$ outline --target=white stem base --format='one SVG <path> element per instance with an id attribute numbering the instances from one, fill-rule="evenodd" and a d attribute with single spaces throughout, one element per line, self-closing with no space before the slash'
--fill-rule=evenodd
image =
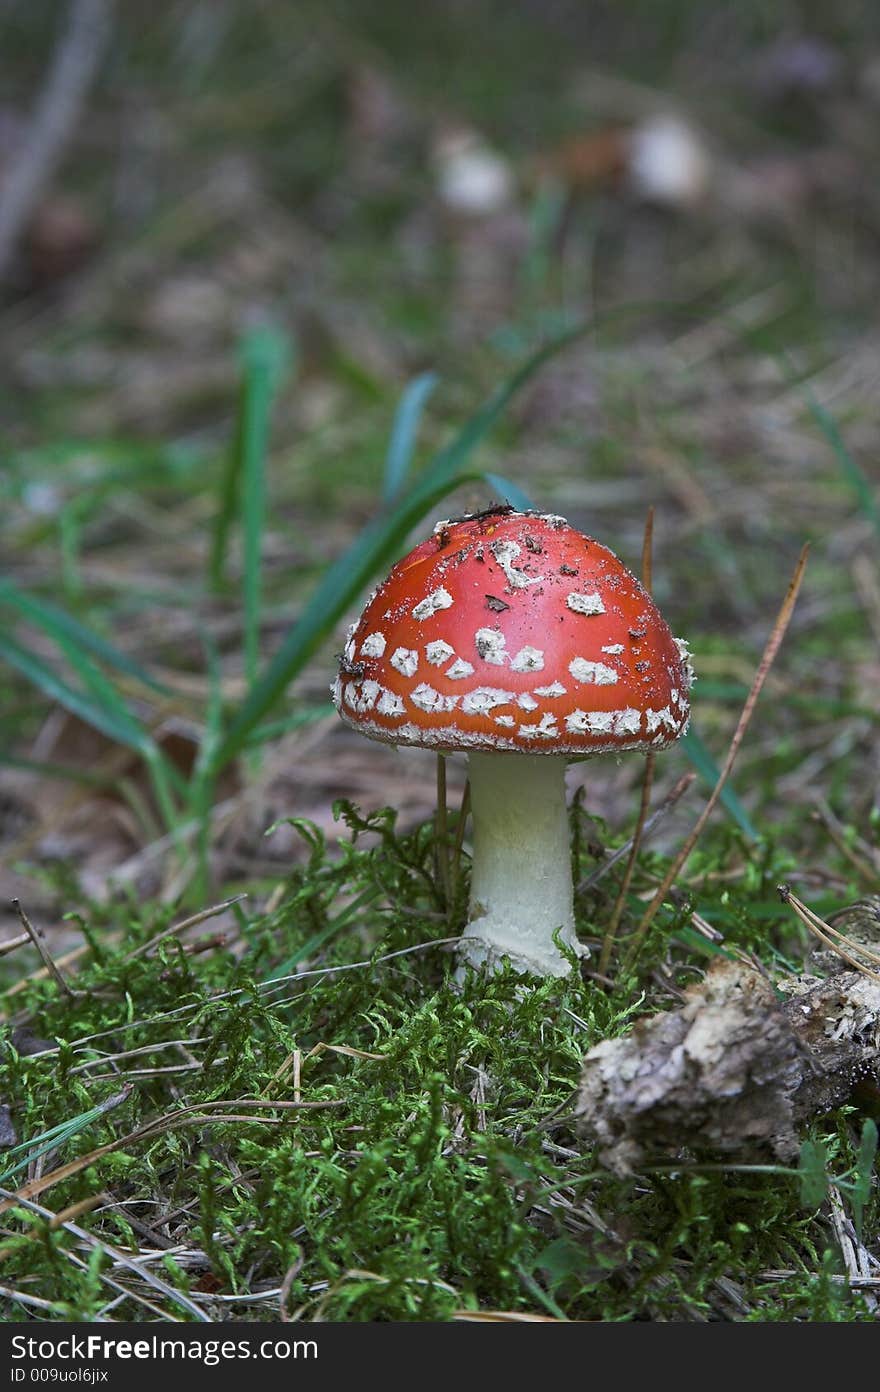
<path id="1" fill-rule="evenodd" d="M 564 778 L 566 759 L 556 756 L 470 753 L 469 758 L 473 828 L 473 863 L 469 923 L 463 934 L 459 954 L 462 963 L 493 967 L 506 957 L 516 969 L 543 976 L 565 976 L 572 967 L 552 938 L 556 932 L 562 944 L 579 955 L 587 955 L 575 937 L 570 849 Z"/>

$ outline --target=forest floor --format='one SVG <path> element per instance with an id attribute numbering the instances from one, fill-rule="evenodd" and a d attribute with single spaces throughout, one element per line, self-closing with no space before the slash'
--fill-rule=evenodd
<path id="1" fill-rule="evenodd" d="M 12 1319 L 339 1319 L 874 1320 L 880 1307 L 880 1198 L 865 1140 L 879 1111 L 876 1085 L 807 1125 L 800 1163 L 662 1152 L 630 1176 L 611 1172 L 573 1126 L 573 1101 L 587 1049 L 671 1008 L 714 960 L 746 953 L 772 978 L 829 969 L 776 889 L 785 881 L 824 918 L 858 902 L 870 931 L 880 890 L 878 339 L 880 200 L 871 178 L 880 110 L 880 20 L 817 19 L 808 35 L 776 32 L 755 5 L 590 7 L 567 3 L 344 6 L 159 2 L 147 31 L 119 12 L 104 67 L 42 214 L 12 266 L 0 307 L 0 714 L 0 1187 L 0 1281 Z M 707 800 L 803 544 L 812 543 L 805 583 L 724 794 L 635 961 L 617 953 L 607 979 L 594 969 L 621 880 L 640 800 L 642 760 L 604 757 L 568 770 L 579 933 L 592 950 L 583 972 L 524 991 L 511 973 L 452 985 L 453 941 L 465 921 L 469 838 L 452 895 L 437 872 L 435 756 L 373 744 L 341 724 L 328 699 L 335 655 L 369 585 L 438 519 L 491 505 L 526 498 L 607 544 L 637 571 L 648 505 L 654 506 L 653 593 L 694 654 L 693 736 L 658 760 L 652 808 L 666 806 L 624 897 L 623 944 Z M 700 196 L 669 207 L 646 201 L 606 155 L 624 132 L 673 109 L 706 149 Z M 15 7 L 1 57 L 0 178 L 51 50 L 53 6 Z M 503 197 L 477 215 L 452 206 L 443 175 L 451 131 L 476 131 L 509 181 Z M 453 835 L 467 767 L 451 757 L 446 781 Z M 15 900 L 42 935 L 52 970 L 26 937 Z M 688 769 L 698 777 L 672 806 L 668 795 Z"/>

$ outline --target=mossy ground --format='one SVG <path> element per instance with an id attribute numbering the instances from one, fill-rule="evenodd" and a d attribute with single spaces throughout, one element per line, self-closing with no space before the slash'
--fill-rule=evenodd
<path id="1" fill-rule="evenodd" d="M 445 912 L 434 876 L 432 823 L 397 837 L 391 811 L 364 819 L 347 805 L 339 855 L 308 827 L 312 853 L 270 915 L 241 912 L 238 951 L 189 954 L 173 936 L 145 955 L 131 957 L 169 921 L 131 907 L 119 942 L 120 914 L 88 914 L 91 954 L 74 979 L 79 996 L 67 999 L 53 982 L 35 982 L 18 1001 L 30 1031 L 58 1049 L 21 1057 L 6 1042 L 0 1085 L 35 1153 L 40 1134 L 72 1121 L 131 1084 L 129 1096 L 45 1153 L 31 1174 L 49 1173 L 110 1143 L 114 1148 L 51 1187 L 44 1200 L 53 1213 L 91 1206 L 87 1241 L 20 1209 L 4 1215 L 4 1285 L 41 1298 L 50 1317 L 94 1318 L 109 1307 L 117 1318 L 196 1317 L 118 1266 L 109 1247 L 122 1248 L 215 1318 L 277 1318 L 279 1304 L 306 1319 L 446 1319 L 465 1312 L 498 1311 L 573 1319 L 870 1319 L 871 1311 L 844 1281 L 825 1211 L 806 1200 L 796 1171 L 713 1170 L 683 1161 L 624 1181 L 607 1173 L 571 1131 L 571 1109 L 584 1050 L 626 1028 L 636 1014 L 666 1003 L 699 965 L 687 911 L 657 927 L 636 976 L 610 994 L 580 977 L 537 984 L 507 973 L 452 985 L 449 944 L 430 945 L 460 929 L 460 912 Z M 765 949 L 770 931 L 782 943 L 790 930 L 769 888 L 785 867 L 771 847 L 736 901 L 707 883 L 742 855 L 740 835 L 718 834 L 704 847 L 698 872 L 701 912 L 726 929 L 726 944 Z M 816 1123 L 832 1173 L 844 1173 L 854 1162 L 861 1116 L 848 1109 Z M 615 886 L 603 880 L 579 911 L 585 931 L 609 909 Z M 662 857 L 648 855 L 638 880 L 662 871 Z M 866 1233 L 877 1227 L 876 1193 L 863 1218 Z M 356 900 L 366 904 L 348 923 L 339 907 Z M 126 1142 L 124 1136 L 161 1121 L 154 1133 Z M 303 1101 L 302 1109 L 272 1109 L 271 1101 Z M 256 1115 L 235 1099 L 264 1101 Z M 122 1300 L 109 1275 L 133 1293 Z M 583 851 L 581 873 L 596 866 Z"/>

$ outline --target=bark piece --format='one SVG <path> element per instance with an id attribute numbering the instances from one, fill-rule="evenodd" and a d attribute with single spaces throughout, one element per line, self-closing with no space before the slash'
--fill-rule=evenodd
<path id="1" fill-rule="evenodd" d="M 600 1159 L 619 1174 L 630 1173 L 649 1157 L 674 1157 L 683 1153 L 793 1160 L 799 1148 L 798 1127 L 809 1118 L 843 1103 L 857 1083 L 880 1076 L 880 985 L 857 972 L 841 972 L 828 979 L 790 978 L 786 983 L 790 998 L 780 1000 L 772 984 L 747 964 L 726 961 L 715 964 L 701 981 L 688 989 L 682 1007 L 638 1021 L 628 1036 L 599 1043 L 585 1057 L 576 1110 L 580 1134 L 597 1145 Z"/>

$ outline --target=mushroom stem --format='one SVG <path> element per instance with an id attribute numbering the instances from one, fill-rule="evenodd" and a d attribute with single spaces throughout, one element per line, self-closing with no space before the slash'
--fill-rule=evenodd
<path id="1" fill-rule="evenodd" d="M 491 966 L 506 956 L 516 969 L 540 975 L 565 976 L 572 966 L 554 941 L 554 932 L 565 946 L 581 954 L 574 930 L 572 874 L 564 779 L 566 759 L 554 756 L 471 753 L 469 759 L 473 829 L 473 862 L 469 923 L 463 934 L 459 954 L 462 964 Z"/>

